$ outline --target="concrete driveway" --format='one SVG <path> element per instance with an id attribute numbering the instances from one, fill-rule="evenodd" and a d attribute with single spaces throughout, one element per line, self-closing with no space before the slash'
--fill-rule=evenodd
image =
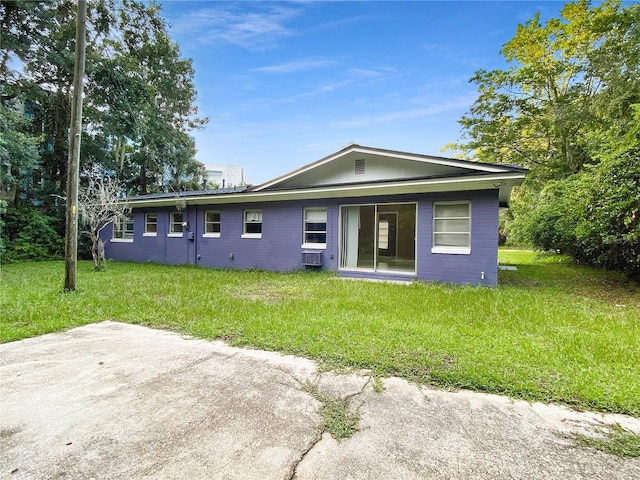
<path id="1" fill-rule="evenodd" d="M 0 477 L 12 479 L 121 479 L 144 478 L 191 479 L 412 479 L 640 479 L 640 459 L 622 459 L 575 445 L 567 435 L 573 432 L 594 433 L 602 423 L 616 423 L 640 433 L 640 420 L 623 416 L 576 412 L 562 407 L 514 401 L 499 396 L 465 392 L 448 392 L 416 386 L 395 377 L 383 380 L 384 391 L 376 391 L 367 375 L 339 375 L 319 372 L 313 362 L 295 357 L 229 347 L 223 343 L 189 339 L 173 333 L 109 321 L 0 346 Z M 349 399 L 349 408 L 360 413 L 359 429 L 351 438 L 337 441 L 320 429 L 319 401 L 304 386 L 315 385 L 322 394 Z"/>

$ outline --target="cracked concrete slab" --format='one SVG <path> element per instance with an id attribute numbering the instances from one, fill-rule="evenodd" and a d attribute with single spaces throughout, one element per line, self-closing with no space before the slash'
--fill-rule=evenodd
<path id="1" fill-rule="evenodd" d="M 0 477 L 28 479 L 62 478 L 281 479 L 367 479 L 371 478 L 496 479 L 640 479 L 640 459 L 624 459 L 576 446 L 566 435 L 573 432 L 589 432 L 602 423 L 620 423 L 626 428 L 640 433 L 640 420 L 624 416 L 577 412 L 558 406 L 512 401 L 504 397 L 468 392 L 447 392 L 416 386 L 397 378 L 383 379 L 383 392 L 375 392 L 367 376 L 319 372 L 312 361 L 275 353 L 231 348 L 222 342 L 188 339 L 174 333 L 111 322 L 105 322 L 0 346 Z M 320 431 L 319 402 L 303 390 L 303 382 L 311 382 L 325 394 L 347 399 L 361 414 L 359 429 L 350 439 L 337 441 Z"/>
<path id="2" fill-rule="evenodd" d="M 55 334 L 3 345 L 0 350 L 1 379 L 0 402 L 2 436 L 0 476 L 4 478 L 15 471 L 11 478 L 188 478 L 253 479 L 280 478 L 300 457 L 305 445 L 317 437 L 318 402 L 300 390 L 292 375 L 301 378 L 316 370 L 312 362 L 279 355 L 231 348 L 221 342 L 185 339 L 176 334 L 135 326 L 106 322 Z"/>
<path id="3" fill-rule="evenodd" d="M 297 470 L 300 479 L 351 479 L 370 478 L 401 479 L 414 478 L 449 479 L 640 479 L 640 459 L 622 459 L 596 451 L 577 447 L 566 435 L 572 432 L 585 432 L 597 425 L 620 422 L 627 428 L 640 432 L 640 420 L 624 416 L 577 412 L 555 405 L 532 404 L 522 401 L 513 401 L 505 397 L 464 391 L 455 393 L 414 386 L 399 378 L 383 379 L 385 389 L 381 394 L 368 389 L 359 396 L 361 419 L 358 432 L 351 438 L 338 442 L 326 435 L 306 457 Z"/>

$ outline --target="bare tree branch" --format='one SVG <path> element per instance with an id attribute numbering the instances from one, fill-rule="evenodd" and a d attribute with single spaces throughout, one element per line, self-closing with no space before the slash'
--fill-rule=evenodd
<path id="1" fill-rule="evenodd" d="M 95 269 L 100 270 L 104 268 L 104 245 L 99 235 L 103 228 L 109 224 L 120 219 L 129 211 L 123 192 L 123 185 L 117 178 L 107 175 L 103 166 L 98 163 L 89 168 L 85 168 L 80 175 L 87 184 L 80 188 L 78 201 L 80 220 L 87 228 L 86 233 L 90 234 L 92 241 L 92 253 Z"/>

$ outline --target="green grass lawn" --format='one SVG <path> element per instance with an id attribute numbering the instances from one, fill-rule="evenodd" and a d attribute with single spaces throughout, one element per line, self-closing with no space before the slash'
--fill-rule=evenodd
<path id="1" fill-rule="evenodd" d="M 39 262 L 4 265 L 1 272 L 0 341 L 6 342 L 104 320 L 141 324 L 170 329 L 204 338 L 222 338 L 235 345 L 272 350 L 314 358 L 331 368 L 354 367 L 370 369 L 377 375 L 396 375 L 418 382 L 505 394 L 518 398 L 564 403 L 578 407 L 640 416 L 640 287 L 614 273 L 573 266 L 560 256 L 540 257 L 531 252 L 500 250 L 501 263 L 517 265 L 518 271 L 500 271 L 499 287 L 492 289 L 417 283 L 406 285 L 341 280 L 331 274 L 212 270 L 189 266 L 171 266 L 110 262 L 106 272 L 94 273 L 90 262 L 79 262 L 76 293 L 62 294 L 63 262 Z"/>

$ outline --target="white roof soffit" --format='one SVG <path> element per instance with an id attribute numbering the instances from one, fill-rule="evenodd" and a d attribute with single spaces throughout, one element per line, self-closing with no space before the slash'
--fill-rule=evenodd
<path id="1" fill-rule="evenodd" d="M 498 173 L 493 175 L 427 179 L 379 183 L 354 184 L 272 191 L 253 191 L 216 195 L 207 195 L 188 197 L 180 197 L 180 201 L 185 201 L 187 205 L 244 203 L 295 200 L 379 196 L 439 192 L 459 191 L 492 190 L 499 189 L 502 202 L 508 201 L 509 192 L 513 186 L 520 185 L 525 178 L 525 173 Z M 128 202 L 129 207 L 158 207 L 175 205 L 176 197 L 169 198 L 160 198 L 140 199 Z"/>
<path id="2" fill-rule="evenodd" d="M 351 145 L 337 152 L 317 161 L 311 163 L 257 186 L 252 189 L 255 193 L 293 178 L 352 153 L 369 154 L 373 155 L 386 156 L 391 158 L 415 161 L 461 168 L 483 172 L 491 172 L 496 173 L 509 171 L 509 167 L 484 163 L 418 154 L 381 149 L 357 145 Z"/>

